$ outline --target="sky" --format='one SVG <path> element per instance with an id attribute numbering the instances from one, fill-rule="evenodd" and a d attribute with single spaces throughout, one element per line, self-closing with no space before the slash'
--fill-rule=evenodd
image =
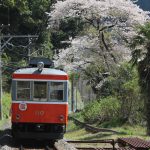
<path id="1" fill-rule="evenodd" d="M 142 9 L 146 11 L 150 11 L 150 0 L 138 0 L 137 4 L 139 4 Z"/>

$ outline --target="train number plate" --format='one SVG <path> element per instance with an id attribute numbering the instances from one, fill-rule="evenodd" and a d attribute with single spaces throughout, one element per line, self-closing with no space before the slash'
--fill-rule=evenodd
<path id="1" fill-rule="evenodd" d="M 35 115 L 38 116 L 42 116 L 46 113 L 43 111 L 35 111 Z"/>

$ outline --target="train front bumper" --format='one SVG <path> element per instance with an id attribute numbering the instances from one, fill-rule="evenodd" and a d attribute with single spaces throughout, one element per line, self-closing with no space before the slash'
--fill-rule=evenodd
<path id="1" fill-rule="evenodd" d="M 64 134 L 66 131 L 66 125 L 64 124 L 49 124 L 33 123 L 12 123 L 12 133 L 13 137 L 18 138 L 35 139 L 62 139 Z"/>

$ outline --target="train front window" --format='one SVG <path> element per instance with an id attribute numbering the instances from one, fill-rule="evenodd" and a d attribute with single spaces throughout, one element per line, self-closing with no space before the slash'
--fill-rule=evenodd
<path id="1" fill-rule="evenodd" d="M 34 94 L 33 99 L 37 101 L 46 101 L 47 99 L 47 82 L 41 82 L 35 81 L 34 84 Z"/>
<path id="2" fill-rule="evenodd" d="M 50 85 L 50 101 L 64 101 L 64 83 L 62 82 L 51 82 Z"/>
<path id="3" fill-rule="evenodd" d="M 30 81 L 17 81 L 17 100 L 29 100 L 30 98 L 30 88 L 31 84 L 30 86 Z"/>

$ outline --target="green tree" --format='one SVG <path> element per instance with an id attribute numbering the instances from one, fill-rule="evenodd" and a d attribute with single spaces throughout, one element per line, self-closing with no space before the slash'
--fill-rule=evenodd
<path id="1" fill-rule="evenodd" d="M 150 135 L 150 100 L 150 65 L 150 23 L 146 23 L 145 25 L 141 26 L 139 26 L 137 30 L 138 30 L 138 35 L 133 38 L 131 44 L 130 42 L 130 47 L 131 47 L 133 51 L 132 52 L 132 60 L 133 64 L 138 66 L 139 78 L 139 83 L 141 87 L 141 91 L 145 100 L 145 112 L 147 123 L 147 134 Z"/>
<path id="2" fill-rule="evenodd" d="M 98 102 L 92 101 L 92 103 L 85 107 L 85 110 L 83 110 L 83 115 L 86 121 L 91 121 L 95 122 L 99 121 L 99 123 L 103 123 L 105 121 L 109 121 L 109 124 L 111 124 L 110 120 L 111 121 L 121 121 L 121 123 L 140 124 L 144 125 L 142 123 L 146 120 L 143 116 L 144 108 L 143 103 L 144 105 L 144 101 L 143 98 L 140 93 L 140 89 L 138 83 L 138 74 L 137 69 L 135 66 L 134 68 L 128 63 L 123 63 L 118 68 L 114 74 L 110 74 L 109 76 L 105 76 L 108 74 L 102 74 L 101 72 L 101 79 L 99 73 L 104 70 L 101 69 L 97 70 L 97 77 L 96 79 L 95 73 L 96 69 L 94 68 L 90 68 L 94 70 L 93 71 L 89 71 L 90 75 L 86 74 L 88 78 L 86 79 L 90 79 L 93 85 L 93 89 L 95 84 L 95 86 L 96 86 L 98 82 L 103 83 L 98 87 L 97 85 L 96 91 Z M 113 118 L 113 112 L 119 112 L 115 114 Z M 104 81 L 106 82 L 101 82 Z M 102 105 L 97 105 L 100 104 Z"/>
<path id="3" fill-rule="evenodd" d="M 37 56 L 41 55 L 45 57 L 52 58 L 53 53 L 52 52 L 51 34 L 49 29 L 48 31 L 47 27 L 48 17 L 46 13 L 50 11 L 50 6 L 52 5 L 51 0 L 19 0 L 2 0 L 0 3 L 0 24 L 1 34 L 6 35 L 8 34 L 13 35 L 39 35 L 38 39 L 32 39 L 24 38 L 12 39 L 9 44 L 7 44 L 5 48 L 2 56 L 3 60 L 3 72 L 6 73 L 6 83 L 10 77 L 11 73 L 19 66 L 23 64 L 26 65 L 25 61 L 29 60 L 28 59 L 28 49 L 30 48 L 31 53 L 31 57 Z M 5 42 L 6 39 L 2 39 L 2 43 Z M 5 59 L 8 58 L 10 59 Z"/>

